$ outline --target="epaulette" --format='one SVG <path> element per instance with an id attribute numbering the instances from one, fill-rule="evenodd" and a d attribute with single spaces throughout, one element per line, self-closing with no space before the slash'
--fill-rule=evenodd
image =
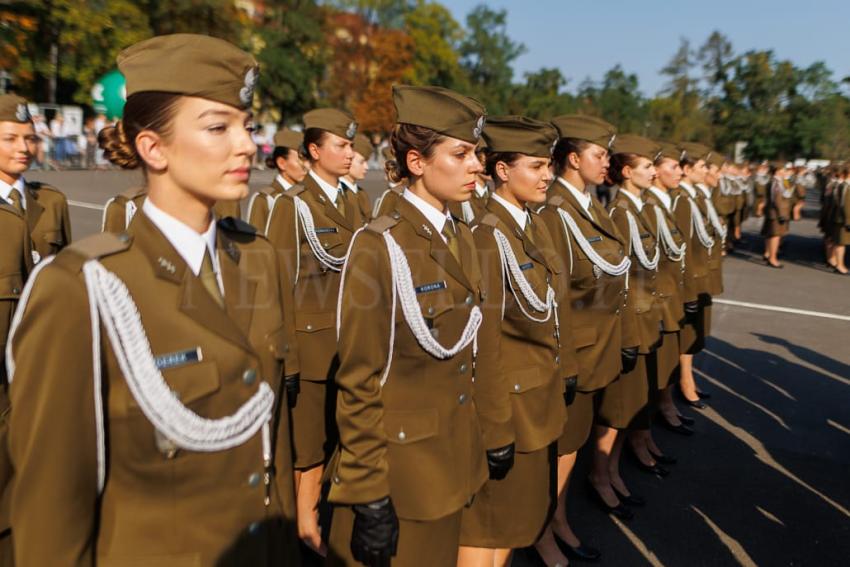
<path id="1" fill-rule="evenodd" d="M 36 181 L 27 181 L 26 184 L 27 187 L 37 190 L 47 190 L 63 195 L 60 190 L 52 186 L 42 182 Z"/>
<path id="2" fill-rule="evenodd" d="M 257 229 L 252 225 L 240 219 L 233 217 L 225 217 L 218 220 L 217 225 L 220 228 L 227 231 L 253 235 L 257 235 Z"/>
<path id="3" fill-rule="evenodd" d="M 491 213 L 486 213 L 479 222 L 479 224 L 495 228 L 498 225 L 499 219 L 495 214 Z"/>
<path id="4" fill-rule="evenodd" d="M 54 261 L 55 265 L 62 266 L 74 272 L 78 272 L 87 261 L 108 256 L 127 250 L 132 242 L 132 237 L 126 233 L 117 234 L 105 232 L 90 236 L 72 243 L 59 253 Z"/>
<path id="5" fill-rule="evenodd" d="M 295 185 L 286 191 L 286 194 L 292 196 L 296 196 L 300 194 L 305 191 L 305 187 L 303 185 L 299 184 Z"/>
<path id="6" fill-rule="evenodd" d="M 553 206 L 558 207 L 559 207 L 566 201 L 563 196 L 559 195 L 555 195 L 551 197 L 550 197 L 546 204 L 549 204 Z"/>
<path id="7" fill-rule="evenodd" d="M 147 188 L 143 186 L 139 187 L 133 187 L 129 188 L 119 195 L 129 200 L 131 200 L 144 194 L 147 192 Z"/>
<path id="8" fill-rule="evenodd" d="M 366 225 L 366 229 L 377 234 L 381 234 L 399 223 L 399 219 L 389 215 L 382 215 Z"/>

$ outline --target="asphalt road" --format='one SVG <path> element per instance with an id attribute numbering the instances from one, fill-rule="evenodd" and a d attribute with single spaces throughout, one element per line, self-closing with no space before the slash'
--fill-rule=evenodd
<path id="1" fill-rule="evenodd" d="M 719 299 L 747 305 L 715 303 L 712 335 L 704 352 L 697 356 L 698 384 L 713 395 L 708 410 L 685 412 L 696 417 L 697 435 L 687 439 L 662 430 L 653 432 L 660 445 L 680 461 L 664 481 L 641 472 L 624 459 L 623 473 L 633 492 L 647 498 L 650 503 L 625 525 L 599 512 L 584 495 L 582 481 L 586 473 L 587 455 L 582 456 L 571 487 L 570 518 L 575 531 L 588 543 L 603 549 L 603 565 L 705 566 L 746 565 L 838 566 L 850 563 L 850 355 L 850 278 L 828 272 L 823 266 L 821 246 L 814 219 L 808 218 L 794 223 L 785 244 L 785 270 L 770 270 L 760 260 L 759 220 L 752 219 L 745 224 L 747 245 L 724 262 L 725 292 Z M 110 171 L 76 172 L 32 172 L 27 178 L 53 183 L 68 194 L 75 240 L 99 230 L 102 204 L 111 196 L 142 181 L 137 174 Z M 384 187 L 379 175 L 373 173 L 365 185 L 373 199 Z M 269 183 L 269 172 L 256 172 L 251 181 L 254 189 Z M 518 553 L 513 565 L 535 565 L 524 553 Z"/>

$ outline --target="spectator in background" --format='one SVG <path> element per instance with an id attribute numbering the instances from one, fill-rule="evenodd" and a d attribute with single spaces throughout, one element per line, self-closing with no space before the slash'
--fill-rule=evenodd
<path id="1" fill-rule="evenodd" d="M 54 117 L 50 122 L 50 129 L 53 149 L 52 156 L 55 167 L 58 169 L 64 165 L 67 158 L 64 134 L 64 118 L 60 112 L 57 112 Z"/>
<path id="2" fill-rule="evenodd" d="M 257 151 L 255 155 L 255 167 L 261 170 L 265 170 L 265 160 L 272 150 L 269 139 L 263 126 L 259 125 L 258 124 L 252 136 L 253 140 L 257 147 Z"/>
<path id="3" fill-rule="evenodd" d="M 48 159 L 52 143 L 51 132 L 42 115 L 33 115 L 34 128 L 35 133 L 39 140 L 37 147 L 35 159 L 35 167 L 32 169 L 50 169 L 52 166 Z"/>
<path id="4" fill-rule="evenodd" d="M 94 117 L 90 117 L 85 120 L 83 130 L 83 139 L 85 146 L 85 157 L 83 165 L 86 169 L 91 169 L 95 167 L 96 150 L 98 145 L 97 142 L 97 133 L 95 129 L 95 121 Z"/>

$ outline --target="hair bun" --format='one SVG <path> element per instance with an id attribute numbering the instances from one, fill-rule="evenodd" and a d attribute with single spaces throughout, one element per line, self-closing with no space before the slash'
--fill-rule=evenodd
<path id="1" fill-rule="evenodd" d="M 123 121 L 119 120 L 115 126 L 110 126 L 103 129 L 98 135 L 98 143 L 100 147 L 104 152 L 104 157 L 114 164 L 123 169 L 135 169 L 139 167 L 141 162 L 140 158 L 134 146 L 127 138 L 124 128 Z"/>

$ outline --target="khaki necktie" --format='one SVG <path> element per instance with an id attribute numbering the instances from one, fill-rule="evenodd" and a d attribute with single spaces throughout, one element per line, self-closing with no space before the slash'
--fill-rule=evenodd
<path id="1" fill-rule="evenodd" d="M 446 239 L 446 243 L 451 253 L 460 265 L 461 263 L 459 244 L 452 221 L 447 220 L 441 232 Z"/>
<path id="2" fill-rule="evenodd" d="M 9 195 L 9 199 L 16 210 L 22 214 L 24 213 L 21 200 L 21 196 L 18 190 L 13 189 Z"/>
<path id="3" fill-rule="evenodd" d="M 209 249 L 206 249 L 200 271 L 199 276 L 203 285 L 210 295 L 220 307 L 224 308 L 224 299 L 218 283 L 209 252 Z"/>
<path id="4" fill-rule="evenodd" d="M 534 241 L 532 225 L 532 220 L 530 215 L 527 215 L 527 218 L 524 230 L 524 233 L 528 239 L 531 244 L 535 243 Z"/>
<path id="5" fill-rule="evenodd" d="M 344 216 L 346 215 L 346 211 L 345 202 L 346 199 L 343 187 L 338 187 L 338 190 L 336 199 L 335 204 L 339 212 Z"/>

